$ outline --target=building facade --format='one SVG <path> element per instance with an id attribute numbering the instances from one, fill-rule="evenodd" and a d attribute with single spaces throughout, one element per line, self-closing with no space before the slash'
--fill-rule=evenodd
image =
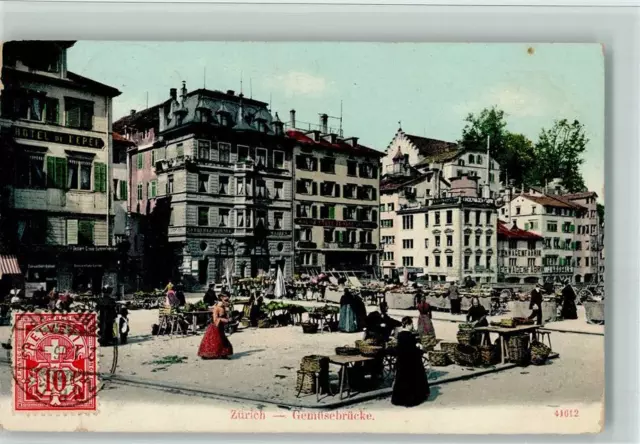
<path id="1" fill-rule="evenodd" d="M 318 129 L 304 130 L 296 129 L 295 111 L 292 111 L 287 135 L 294 143 L 294 188 L 294 221 L 296 264 L 296 272 L 308 272 L 353 270 L 374 273 L 378 271 L 380 248 L 379 212 L 380 196 L 380 181 L 379 177 L 381 152 L 359 144 L 357 138 L 344 138 L 328 130 L 327 115 L 321 115 Z"/>
<path id="2" fill-rule="evenodd" d="M 583 283 L 598 283 L 602 281 L 603 270 L 601 266 L 601 252 L 603 248 L 600 219 L 597 210 L 597 194 L 593 191 L 573 194 L 564 194 L 563 197 L 570 201 L 583 207 L 583 211 L 577 214 L 575 222 L 575 241 L 574 260 L 575 264 L 574 275 L 574 281 L 576 284 Z"/>
<path id="3" fill-rule="evenodd" d="M 113 209 L 111 205 L 112 147 L 112 99 L 121 93 L 116 89 L 73 73 L 67 69 L 67 50 L 75 43 L 58 41 L 38 42 L 7 42 L 3 48 L 3 84 L 0 125 L 2 129 L 1 141 L 5 155 L 2 178 L 6 192 L 3 204 L 8 211 L 2 216 L 9 219 L 16 232 L 13 248 L 17 253 L 28 283 L 62 290 L 99 291 L 103 285 L 116 286 L 118 267 L 113 238 Z"/>
<path id="4" fill-rule="evenodd" d="M 531 284 L 542 283 L 542 252 L 544 239 L 540 236 L 534 233 L 520 229 L 515 223 L 509 227 L 503 221 L 498 221 L 498 282 L 515 283 L 526 283 Z"/>
<path id="5" fill-rule="evenodd" d="M 158 140 L 154 145 L 152 153 L 157 181 L 155 192 L 157 209 L 163 201 L 168 211 L 168 237 L 182 279 L 189 288 L 203 287 L 210 282 L 220 280 L 228 271 L 236 277 L 250 277 L 282 269 L 286 277 L 293 274 L 292 189 L 292 149 L 279 119 L 271 115 L 266 103 L 246 98 L 241 94 L 201 89 L 188 93 L 183 82 L 179 98 L 175 89 L 170 90 L 170 99 L 159 108 Z"/>

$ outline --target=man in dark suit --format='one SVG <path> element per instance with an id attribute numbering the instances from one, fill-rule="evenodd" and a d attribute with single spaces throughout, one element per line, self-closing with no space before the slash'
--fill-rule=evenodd
<path id="1" fill-rule="evenodd" d="M 542 325 L 542 304 L 543 300 L 542 291 L 542 287 L 537 283 L 535 287 L 531 292 L 530 306 L 529 307 L 532 311 L 532 312 L 528 319 L 532 319 L 536 318 L 536 325 Z"/>

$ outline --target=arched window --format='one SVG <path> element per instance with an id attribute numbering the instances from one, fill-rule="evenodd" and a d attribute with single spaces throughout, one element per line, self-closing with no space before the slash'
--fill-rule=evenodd
<path id="1" fill-rule="evenodd" d="M 464 166 L 465 164 L 464 160 L 463 159 L 459 159 L 458 161 L 458 165 L 460 166 Z"/>
<path id="2" fill-rule="evenodd" d="M 482 164 L 483 159 L 481 155 L 477 155 L 476 159 L 476 163 L 478 164 Z"/>
<path id="3" fill-rule="evenodd" d="M 469 156 L 469 164 L 474 164 L 474 156 L 475 155 L 471 154 Z"/>

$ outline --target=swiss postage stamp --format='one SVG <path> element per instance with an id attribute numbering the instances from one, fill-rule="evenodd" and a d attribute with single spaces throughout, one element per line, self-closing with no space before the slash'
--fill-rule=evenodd
<path id="1" fill-rule="evenodd" d="M 58 313 L 46 312 L 20 312 L 15 314 L 14 323 L 13 363 L 14 381 L 13 399 L 15 412 L 47 412 L 84 411 L 91 412 L 97 409 L 98 376 L 97 371 L 97 313 L 67 312 Z"/>

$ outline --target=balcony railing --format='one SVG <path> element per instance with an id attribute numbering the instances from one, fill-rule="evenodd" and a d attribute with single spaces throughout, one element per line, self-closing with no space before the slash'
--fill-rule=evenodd
<path id="1" fill-rule="evenodd" d="M 473 269 L 476 273 L 477 272 L 483 273 L 482 272 L 488 273 L 492 273 L 494 270 L 489 267 L 476 265 Z"/>
<path id="2" fill-rule="evenodd" d="M 359 249 L 372 250 L 376 249 L 378 247 L 373 243 L 364 243 L 362 242 L 357 244 L 357 248 Z"/>
<path id="3" fill-rule="evenodd" d="M 317 244 L 315 242 L 309 241 L 299 241 L 297 242 L 296 243 L 296 248 L 303 249 L 315 249 L 317 248 Z"/>

